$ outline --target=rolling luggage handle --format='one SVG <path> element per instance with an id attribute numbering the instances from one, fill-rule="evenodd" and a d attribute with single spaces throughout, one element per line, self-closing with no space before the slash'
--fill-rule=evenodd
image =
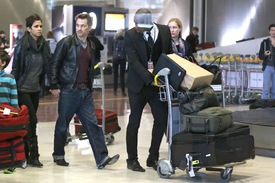
<path id="1" fill-rule="evenodd" d="M 94 70 L 98 68 L 100 68 L 100 72 L 102 83 L 102 110 L 103 108 L 102 113 L 102 128 L 105 136 L 105 87 L 104 74 L 105 64 L 104 62 L 100 62 L 98 63 L 94 66 Z"/>
<path id="2" fill-rule="evenodd" d="M 101 61 L 102 62 L 97 63 L 94 67 L 94 69 L 100 68 L 100 73 L 102 84 L 102 114 L 102 129 L 105 136 L 105 141 L 106 139 L 107 144 L 110 144 L 114 142 L 114 138 L 113 133 L 108 133 L 107 135 L 105 131 L 106 125 L 106 121 L 105 116 L 106 118 L 105 103 L 105 86 L 104 75 L 104 71 L 106 64 L 107 63 L 105 63 Z"/>

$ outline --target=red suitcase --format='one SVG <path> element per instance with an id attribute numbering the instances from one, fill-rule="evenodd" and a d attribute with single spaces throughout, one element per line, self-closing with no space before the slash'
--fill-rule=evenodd
<path id="1" fill-rule="evenodd" d="M 0 169 L 2 169 L 17 166 L 21 164 L 25 158 L 24 146 L 24 142 L 22 137 L 17 137 L 15 138 L 3 141 L 0 141 Z"/>
<path id="2" fill-rule="evenodd" d="M 114 111 L 105 110 L 105 134 L 113 133 L 111 134 L 113 134 L 121 130 L 120 125 L 119 127 L 117 113 L 113 112 Z M 75 134 L 78 134 L 85 133 L 85 132 L 82 125 L 81 124 L 78 117 L 76 116 L 74 117 L 75 129 Z M 102 126 L 102 109 L 96 109 L 96 114 L 98 121 L 98 125 Z"/>
<path id="3" fill-rule="evenodd" d="M 26 129 L 29 122 L 28 109 L 25 105 L 21 106 L 20 110 L 11 106 L 7 103 L 1 103 L 0 106 L 0 141 L 2 141 L 13 138 L 18 137 L 23 137 L 27 134 L 27 130 Z"/>

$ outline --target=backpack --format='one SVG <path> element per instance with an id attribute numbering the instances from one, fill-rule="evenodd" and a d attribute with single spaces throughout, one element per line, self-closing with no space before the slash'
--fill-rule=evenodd
<path id="1" fill-rule="evenodd" d="M 116 39 L 114 42 L 113 56 L 113 60 L 125 60 L 126 58 L 126 54 L 124 46 L 124 39 Z"/>

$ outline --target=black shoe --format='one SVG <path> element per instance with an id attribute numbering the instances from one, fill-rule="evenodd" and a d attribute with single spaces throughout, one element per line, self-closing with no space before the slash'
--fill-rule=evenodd
<path id="1" fill-rule="evenodd" d="M 120 156 L 118 153 L 117 155 L 116 155 L 112 157 L 106 157 L 103 162 L 99 165 L 98 164 L 98 169 L 102 169 L 107 165 L 111 165 L 117 162 Z"/>
<path id="2" fill-rule="evenodd" d="M 122 92 L 122 95 L 125 97 L 128 95 L 124 92 Z"/>
<path id="3" fill-rule="evenodd" d="M 140 165 L 138 161 L 139 160 L 134 159 L 136 160 L 132 160 L 128 159 L 126 160 L 127 162 L 127 168 L 133 171 L 141 172 L 145 172 L 145 169 L 142 167 Z"/>
<path id="4" fill-rule="evenodd" d="M 42 168 L 43 166 L 43 165 L 39 160 L 38 158 L 33 158 L 29 157 L 27 160 L 27 164 L 28 164 L 34 167 Z"/>
<path id="5" fill-rule="evenodd" d="M 66 159 L 58 159 L 53 161 L 55 162 L 55 163 L 60 166 L 69 166 L 69 163 L 64 160 Z"/>
<path id="6" fill-rule="evenodd" d="M 155 170 L 157 171 L 158 161 L 156 160 L 152 160 L 154 161 L 147 160 L 146 164 L 147 162 L 147 167 L 151 167 Z"/>

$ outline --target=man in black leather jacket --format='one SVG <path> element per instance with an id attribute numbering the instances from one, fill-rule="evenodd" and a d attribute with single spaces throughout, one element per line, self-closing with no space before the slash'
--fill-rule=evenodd
<path id="1" fill-rule="evenodd" d="M 88 137 L 95 159 L 98 169 L 101 169 L 108 165 L 114 164 L 118 160 L 119 156 L 118 154 L 112 157 L 108 157 L 108 151 L 105 142 L 105 138 L 101 127 L 99 127 L 95 112 L 94 103 L 92 95 L 93 72 L 94 60 L 94 45 L 87 37 L 92 24 L 92 19 L 88 14 L 82 13 L 84 14 L 79 14 L 75 17 L 76 23 L 76 34 L 64 38 L 58 42 L 54 55 L 53 60 L 50 64 L 50 91 L 55 97 L 59 96 L 58 109 L 59 116 L 56 122 L 54 138 L 54 146 L 53 159 L 56 164 L 62 166 L 67 166 L 70 164 L 65 161 L 65 152 L 64 148 L 67 137 L 67 130 L 72 117 L 76 114 L 80 120 Z"/>

